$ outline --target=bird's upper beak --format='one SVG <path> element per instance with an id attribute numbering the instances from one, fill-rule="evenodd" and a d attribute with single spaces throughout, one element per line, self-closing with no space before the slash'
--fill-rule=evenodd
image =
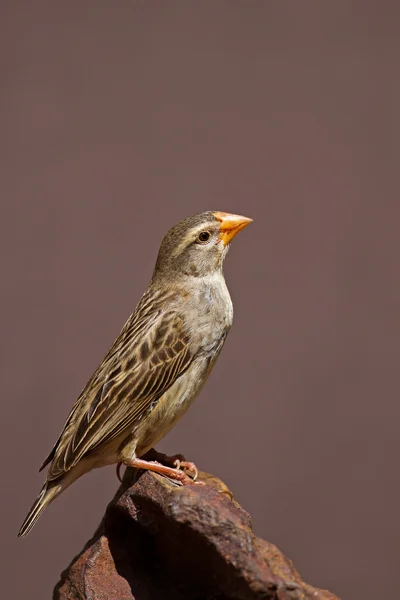
<path id="1" fill-rule="evenodd" d="M 220 238 L 225 246 L 231 241 L 238 232 L 252 222 L 252 218 L 245 217 L 240 215 L 232 214 L 224 212 L 217 211 L 212 213 L 220 222 Z"/>

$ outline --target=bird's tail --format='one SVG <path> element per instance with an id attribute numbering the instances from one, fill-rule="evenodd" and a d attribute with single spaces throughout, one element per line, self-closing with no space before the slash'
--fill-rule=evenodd
<path id="1" fill-rule="evenodd" d="M 52 484 L 46 481 L 33 505 L 23 523 L 18 534 L 18 537 L 26 536 L 28 534 L 39 518 L 41 514 L 51 501 L 60 493 L 62 488 L 60 484 Z"/>

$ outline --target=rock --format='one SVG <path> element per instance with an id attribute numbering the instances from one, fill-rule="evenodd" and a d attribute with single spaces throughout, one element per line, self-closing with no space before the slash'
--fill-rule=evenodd
<path id="1" fill-rule="evenodd" d="M 326 591 L 316 589 L 303 582 L 290 560 L 285 557 L 276 546 L 257 537 L 252 533 L 250 516 L 233 498 L 226 486 L 219 479 L 201 472 L 199 479 L 207 485 L 189 485 L 182 487 L 157 474 L 145 472 L 135 481 L 137 473 L 127 468 L 123 482 L 115 497 L 108 507 L 102 522 L 91 540 L 63 573 L 54 591 L 53 600 L 246 600 L 265 599 L 288 600 L 339 600 L 336 596 Z"/>

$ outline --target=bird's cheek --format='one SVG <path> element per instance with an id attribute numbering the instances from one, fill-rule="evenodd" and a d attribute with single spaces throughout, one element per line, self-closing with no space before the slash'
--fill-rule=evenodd
<path id="1" fill-rule="evenodd" d="M 218 255 L 223 255 L 226 246 L 222 237 L 222 236 L 219 235 L 216 240 L 215 245 Z"/>
<path id="2" fill-rule="evenodd" d="M 229 245 L 225 246 L 220 240 L 219 244 L 218 251 L 216 255 L 215 268 L 216 270 L 220 269 L 224 260 L 226 255 L 229 248 Z"/>

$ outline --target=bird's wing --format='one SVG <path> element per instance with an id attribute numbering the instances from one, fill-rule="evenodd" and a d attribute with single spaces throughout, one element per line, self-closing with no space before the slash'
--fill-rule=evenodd
<path id="1" fill-rule="evenodd" d="M 193 359 L 188 344 L 189 340 L 184 321 L 173 298 L 157 298 L 144 296 L 134 313 L 128 321 L 106 357 L 90 380 L 75 404 L 56 444 L 42 468 L 52 461 L 46 478 L 54 480 L 70 469 L 82 458 L 107 443 L 144 416 L 147 411 L 188 367 Z"/>

